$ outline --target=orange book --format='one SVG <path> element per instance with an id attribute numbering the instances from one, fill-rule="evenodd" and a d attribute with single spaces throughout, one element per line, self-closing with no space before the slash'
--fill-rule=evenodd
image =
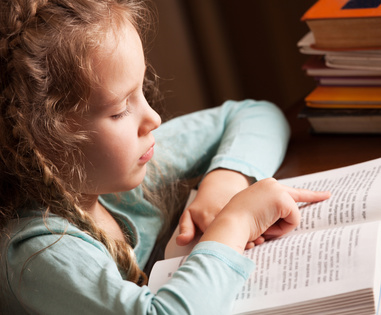
<path id="1" fill-rule="evenodd" d="M 367 87 L 329 86 L 317 86 L 305 99 L 307 106 L 319 108 L 381 108 L 381 87 Z"/>
<path id="2" fill-rule="evenodd" d="M 313 33 L 315 38 L 315 48 L 328 50 L 365 49 L 376 49 L 381 48 L 381 0 L 319 0 L 303 15 L 302 20 L 306 22 Z"/>
<path id="3" fill-rule="evenodd" d="M 334 0 L 319 0 L 303 15 L 302 20 L 317 19 L 353 18 L 366 17 L 381 17 L 381 5 L 375 5 L 378 3 L 381 4 L 380 2 L 376 1 L 368 1 L 360 0 L 362 1 Z M 366 5 L 366 3 L 377 3 L 373 6 L 369 4 Z M 350 3 L 354 3 L 351 7 Z"/>

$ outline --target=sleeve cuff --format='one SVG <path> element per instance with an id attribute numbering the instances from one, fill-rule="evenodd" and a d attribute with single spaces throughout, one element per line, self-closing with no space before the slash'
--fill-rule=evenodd
<path id="1" fill-rule="evenodd" d="M 220 168 L 228 169 L 236 171 L 255 179 L 257 181 L 266 178 L 270 177 L 270 172 L 265 172 L 255 167 L 251 164 L 239 159 L 220 156 L 213 157 L 213 159 L 206 173 L 208 173 L 215 169 Z"/>
<path id="2" fill-rule="evenodd" d="M 234 250 L 228 246 L 217 242 L 209 241 L 204 241 L 206 242 L 201 242 L 196 245 L 190 254 L 188 258 L 189 258 L 195 255 L 210 255 L 218 259 L 224 263 L 236 272 L 241 275 L 244 279 L 248 279 L 250 275 L 253 271 L 255 267 L 255 263 L 251 260 L 245 257 Z"/>

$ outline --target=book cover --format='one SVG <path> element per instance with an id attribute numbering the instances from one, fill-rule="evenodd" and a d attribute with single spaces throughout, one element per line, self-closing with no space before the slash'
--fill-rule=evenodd
<path id="1" fill-rule="evenodd" d="M 381 109 L 365 109 L 361 108 L 353 109 L 335 109 L 313 108 L 305 106 L 298 115 L 299 118 L 308 120 L 312 128 L 312 132 L 317 133 L 346 134 L 381 134 Z"/>
<path id="2" fill-rule="evenodd" d="M 312 55 L 306 61 L 301 68 L 306 72 L 307 75 L 312 76 L 348 76 L 352 77 L 357 76 L 367 76 L 365 77 L 381 76 L 381 70 L 375 70 L 353 69 L 345 69 L 331 68 L 326 65 L 324 56 L 316 55 Z"/>
<path id="3" fill-rule="evenodd" d="M 328 86 L 381 86 L 381 77 L 378 76 L 374 77 L 346 77 L 334 76 L 328 77 L 330 76 L 326 77 L 315 77 L 319 85 Z"/>
<path id="4" fill-rule="evenodd" d="M 327 53 L 325 56 L 325 61 L 327 66 L 332 68 L 353 69 L 366 70 L 377 71 L 381 71 L 381 50 L 373 51 L 364 51 L 353 53 L 349 52 L 337 53 Z"/>
<path id="5" fill-rule="evenodd" d="M 373 109 L 355 108 L 357 109 L 321 109 L 306 107 L 306 106 L 299 112 L 298 116 L 299 118 L 320 117 L 347 117 L 356 116 L 356 117 L 380 116 L 381 118 L 381 108 Z"/>
<path id="6" fill-rule="evenodd" d="M 376 1 L 372 0 L 319 0 L 308 10 L 305 13 L 302 17 L 302 21 L 314 19 L 333 19 L 348 18 L 371 17 L 381 17 L 381 1 L 377 0 Z"/>
<path id="7" fill-rule="evenodd" d="M 358 86 L 360 87 L 338 86 L 317 86 L 305 99 L 308 106 L 315 107 L 335 108 L 336 107 L 360 107 L 377 108 L 381 107 L 381 87 L 377 86 L 373 87 L 366 87 Z"/>
<path id="8" fill-rule="evenodd" d="M 320 0 L 302 15 L 302 21 L 306 22 L 313 33 L 315 38 L 315 48 L 322 50 L 373 49 L 377 49 L 381 48 L 381 0 Z"/>
<path id="9" fill-rule="evenodd" d="M 308 31 L 297 43 L 297 46 L 300 52 L 301 53 L 307 55 L 331 56 L 339 56 L 352 57 L 352 56 L 356 57 L 358 56 L 362 58 L 368 57 L 371 59 L 377 58 L 381 56 L 381 49 L 361 49 L 357 50 L 353 49 L 343 49 L 335 50 L 331 49 L 327 50 L 321 49 L 316 48 L 315 41 L 315 37 L 312 31 Z"/>

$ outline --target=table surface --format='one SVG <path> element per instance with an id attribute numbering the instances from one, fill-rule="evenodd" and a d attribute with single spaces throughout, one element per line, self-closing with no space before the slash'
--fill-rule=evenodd
<path id="1" fill-rule="evenodd" d="M 297 118 L 297 115 L 304 103 L 300 103 L 287 112 L 286 115 L 291 127 L 291 137 L 288 149 L 284 160 L 281 166 L 274 176 L 275 178 L 279 179 L 312 173 L 354 164 L 381 157 L 381 135 L 328 134 L 313 134 L 307 120 Z"/>

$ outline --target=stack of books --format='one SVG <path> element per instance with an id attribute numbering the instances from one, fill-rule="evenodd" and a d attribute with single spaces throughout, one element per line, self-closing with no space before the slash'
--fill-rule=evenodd
<path id="1" fill-rule="evenodd" d="M 320 133 L 381 133 L 381 0 L 319 0 L 302 16 L 302 21 L 306 22 L 310 30 L 298 43 L 300 52 L 309 56 L 303 68 L 307 75 L 312 77 L 317 81 L 317 86 L 305 99 L 306 104 L 299 116 L 308 119 L 314 131 Z"/>

